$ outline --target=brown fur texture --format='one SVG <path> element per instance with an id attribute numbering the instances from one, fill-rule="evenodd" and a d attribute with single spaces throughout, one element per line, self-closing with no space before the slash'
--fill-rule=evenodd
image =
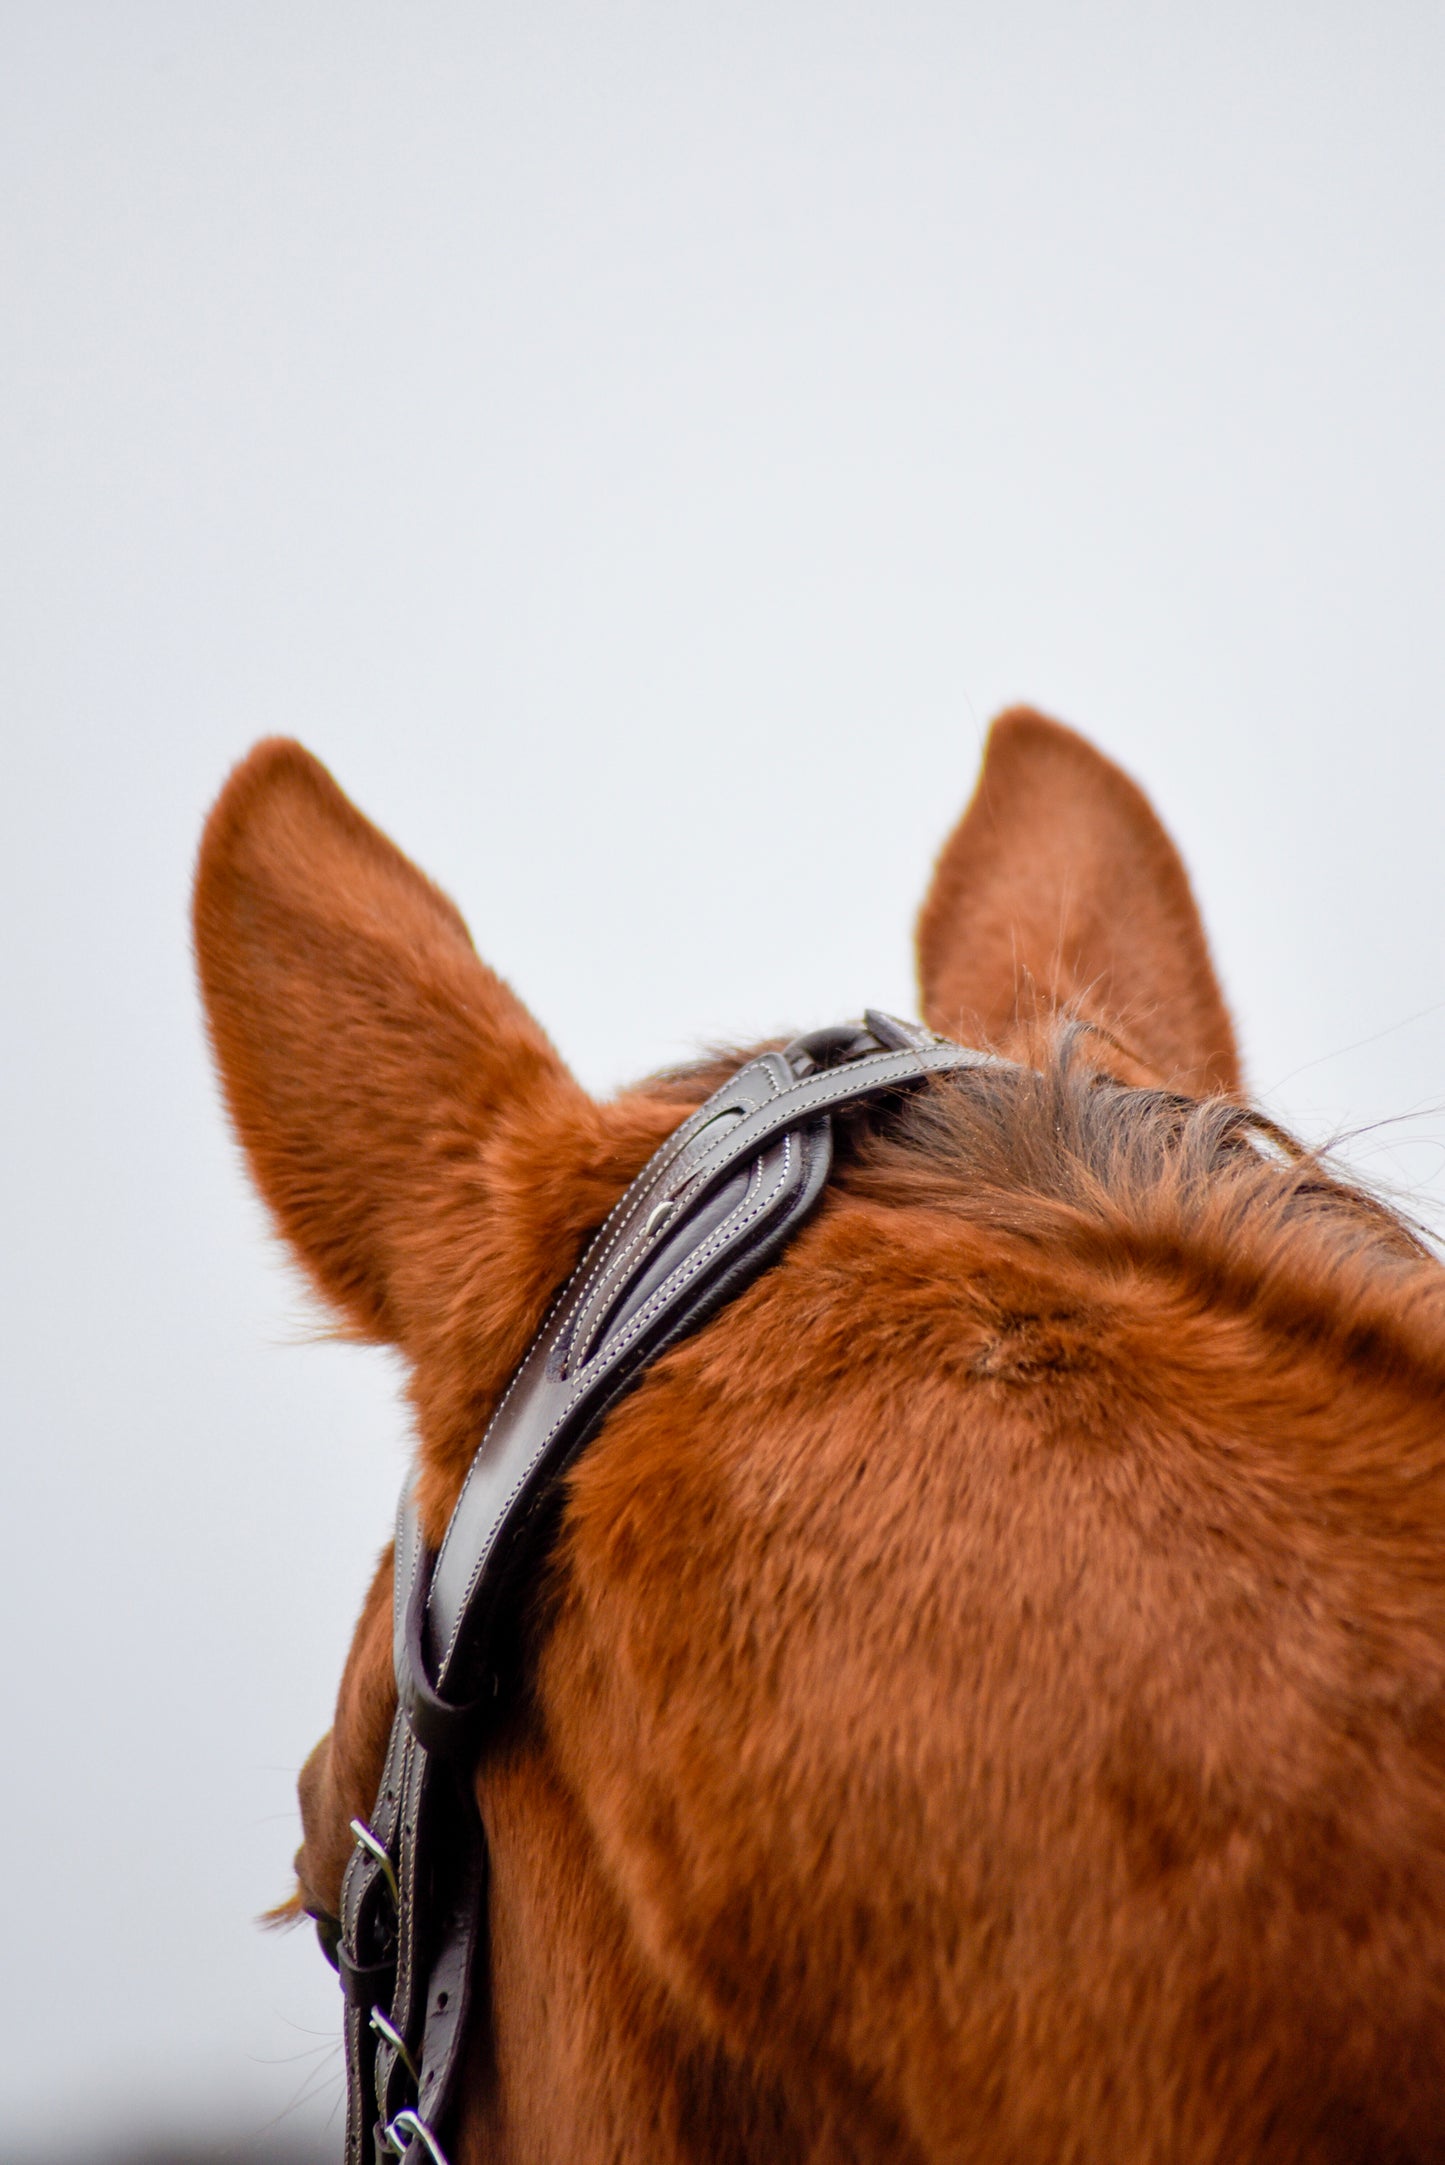
<path id="1" fill-rule="evenodd" d="M 1027 709 L 1016 709 L 994 723 L 976 794 L 941 854 L 917 930 L 924 1019 L 959 1041 L 1012 1049 L 1019 1028 L 1068 1007 L 1119 1040 L 1122 1080 L 1162 1080 L 1186 1091 L 1239 1093 L 1241 1079 L 1233 1029 L 1217 985 L 1189 882 L 1177 852 L 1140 789 L 1077 734 Z"/>
<path id="2" fill-rule="evenodd" d="M 533 2165 L 922 2161 L 1136 2165 L 1445 2159 L 1445 1277 L 1405 1228 L 1243 1109 L 1232 1035 L 1179 861 L 1134 786 L 1058 725 L 1014 715 L 996 727 L 976 801 L 943 856 L 919 935 L 927 1013 L 1026 1054 L 1033 1066 L 968 1076 L 846 1125 L 825 1205 L 781 1260 L 617 1407 L 574 1474 L 558 1546 L 533 1603 L 526 1702 L 476 1778 L 494 1861 L 487 1971 L 456 2158 Z M 236 772 L 208 826 L 197 884 L 197 949 L 220 1070 L 262 1194 L 320 1289 L 356 1330 L 400 1345 L 410 1365 L 429 1524 L 443 1523 L 490 1405 L 589 1230 L 716 1073 L 705 1064 L 599 1107 L 584 1097 L 511 993 L 477 960 L 455 913 L 295 746 L 264 745 Z M 344 1675 L 334 1727 L 303 1775 L 303 1891 L 334 1910 L 350 1813 L 369 1807 L 392 1705 L 385 1558 Z"/>

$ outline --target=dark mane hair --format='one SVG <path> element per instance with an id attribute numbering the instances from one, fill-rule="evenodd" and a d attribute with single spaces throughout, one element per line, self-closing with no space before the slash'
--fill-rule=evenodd
<path id="1" fill-rule="evenodd" d="M 889 1206 L 955 1212 L 1025 1246 L 1052 1245 L 1104 1270 L 1144 1264 L 1186 1281 L 1211 1300 L 1255 1310 L 1284 1326 L 1341 1341 L 1341 1352 L 1440 1371 L 1445 1276 L 1421 1226 L 1256 1108 L 1226 1097 L 1199 1098 L 1121 1083 L 1097 1064 L 1095 1027 L 1068 1019 L 1040 1032 L 1030 1065 L 1008 1061 L 955 1076 L 838 1122 L 839 1189 Z M 648 1093 L 696 1104 L 762 1046 L 710 1048 L 699 1060 L 647 1079 Z"/>
<path id="2" fill-rule="evenodd" d="M 1070 1022 L 1056 1027 L 1038 1049 L 1038 1065 L 988 1068 L 941 1081 L 903 1101 L 886 1120 L 859 1126 L 844 1179 L 850 1189 L 896 1205 L 955 1210 L 1017 1242 L 1061 1250 L 1105 1272 L 1143 1266 L 1187 1285 L 1214 1304 L 1252 1312 L 1280 1329 L 1333 1343 L 1343 1357 L 1426 1374 L 1441 1388 L 1445 1274 L 1422 1232 L 1408 1217 L 1252 1107 L 1221 1097 L 1198 1099 L 1119 1083 L 1093 1064 L 1088 1027 Z"/>

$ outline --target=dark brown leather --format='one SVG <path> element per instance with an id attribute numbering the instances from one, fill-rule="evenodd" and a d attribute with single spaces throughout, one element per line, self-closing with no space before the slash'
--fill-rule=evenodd
<path id="1" fill-rule="evenodd" d="M 378 2158 L 437 2159 L 453 2095 L 484 1913 L 487 1854 L 470 1782 L 489 1728 L 515 1684 L 521 1609 L 555 1523 L 563 1476 L 612 1406 L 666 1347 L 702 1322 L 777 1255 L 820 1198 L 830 1167 L 833 1111 L 992 1059 L 870 1010 L 863 1025 L 834 1026 L 751 1060 L 676 1131 L 629 1188 L 561 1293 L 509 1386 L 480 1444 L 438 1555 L 425 1552 L 408 1486 L 402 1497 L 396 1542 L 394 1648 L 399 1704 L 367 1844 L 359 1840 L 343 1882 L 341 1965 L 346 1980 L 347 2165 L 366 2165 L 374 2143 Z M 379 2031 L 361 1986 L 379 1977 L 389 1984 Z"/>

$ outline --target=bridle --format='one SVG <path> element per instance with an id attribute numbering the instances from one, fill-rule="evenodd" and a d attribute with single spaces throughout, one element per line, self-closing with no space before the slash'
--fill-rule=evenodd
<path id="1" fill-rule="evenodd" d="M 516 1671 L 521 1603 L 555 1526 L 564 1476 L 614 1403 L 664 1350 L 699 1325 L 775 1257 L 817 1204 L 831 1170 L 834 1112 L 918 1085 L 931 1076 L 997 1062 L 872 1009 L 862 1025 L 829 1026 L 749 1061 L 674 1132 L 627 1190 L 561 1291 L 507 1388 L 480 1443 L 438 1552 L 426 1550 L 409 1482 L 402 1492 L 395 1549 L 393 1644 L 398 1703 L 371 1821 L 351 1823 L 357 1842 L 343 1880 L 339 1940 L 331 1920 L 320 1922 L 343 1985 L 347 2100 L 346 2165 L 398 2159 L 447 2165 L 441 2141 L 452 2108 L 486 1895 L 486 1844 L 471 1779 Z"/>
<path id="2" fill-rule="evenodd" d="M 318 1919 L 323 1945 L 339 1971 L 345 1997 L 346 2165 L 396 2160 L 447 2165 L 441 2141 L 452 2108 L 484 1911 L 487 1852 L 471 1777 L 517 1672 L 522 1601 L 557 1522 L 563 1478 L 610 1408 L 661 1353 L 728 1301 L 778 1254 L 819 1200 L 831 1169 L 834 1113 L 918 1085 L 933 1075 L 1003 1063 L 872 1009 L 862 1025 L 831 1026 L 751 1059 L 672 1134 L 628 1189 L 557 1296 L 482 1437 L 438 1552 L 425 1548 L 410 1483 L 402 1492 L 396 1540 L 393 1644 L 398 1703 L 371 1821 L 352 1821 L 356 1844 L 343 1880 L 340 1920 Z"/>

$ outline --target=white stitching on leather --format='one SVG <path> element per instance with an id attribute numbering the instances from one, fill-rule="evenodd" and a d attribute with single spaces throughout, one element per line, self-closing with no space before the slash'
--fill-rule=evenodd
<path id="1" fill-rule="evenodd" d="M 734 1231 L 763 1212 L 786 1186 L 796 1141 L 793 1131 L 783 1135 L 783 1157 L 778 1176 L 767 1196 L 751 1202 L 744 1196 L 703 1245 L 682 1262 L 599 1358 L 599 1362 L 611 1366 L 652 1317 L 663 1299 L 697 1273 Z M 564 1426 L 583 1391 L 583 1379 L 577 1384 L 494 1516 L 490 1538 L 473 1565 L 437 1672 L 440 1681 L 456 1647 L 471 1599 L 495 1544 L 496 1534 L 560 1428 Z"/>
<path id="2" fill-rule="evenodd" d="M 536 1346 L 546 1335 L 559 1302 L 567 1302 L 567 1312 L 558 1326 L 558 1342 L 562 1343 L 575 1323 L 589 1292 L 611 1260 L 635 1209 L 656 1191 L 699 1131 L 718 1115 L 709 1111 L 711 1098 L 678 1127 L 646 1169 L 639 1181 L 632 1183 L 610 1213 L 595 1237 L 596 1257 L 575 1295 L 570 1295 L 570 1281 L 561 1290 L 532 1344 Z M 437 1569 L 447 1553 L 450 1534 L 489 1440 L 530 1361 L 524 1356 L 491 1416 L 471 1462 L 437 1558 Z M 776 1099 L 781 1093 L 765 1054 L 733 1078 L 732 1088 L 751 1067 L 759 1068 Z M 455 1644 L 455 1631 L 449 1639 L 443 1663 L 449 1658 Z"/>
<path id="3" fill-rule="evenodd" d="M 605 1223 L 599 1239 L 606 1235 L 608 1227 L 617 1221 L 611 1241 L 590 1270 L 558 1331 L 559 1343 L 563 1342 L 584 1308 L 590 1290 L 610 1265 L 619 1270 L 641 1243 L 646 1222 L 640 1207 L 664 1182 L 697 1135 L 727 1110 L 726 1106 L 710 1113 L 711 1098 L 668 1140 L 674 1147 L 662 1146 L 667 1155 L 648 1180 L 633 1183 Z M 765 1056 L 740 1071 L 730 1087 L 735 1087 L 742 1074 L 756 1068 L 767 1083 L 775 1103 L 782 1093 Z M 620 1254 L 614 1252 L 633 1213 L 639 1215 L 639 1227 L 628 1247 Z"/>
<path id="4" fill-rule="evenodd" d="M 573 1333 L 570 1344 L 560 1344 L 567 1327 L 559 1335 L 559 1349 L 564 1352 L 569 1364 L 585 1365 L 602 1326 L 595 1320 L 584 1342 L 579 1341 L 589 1310 L 600 1311 L 605 1322 L 608 1295 L 617 1280 L 625 1280 L 632 1262 L 647 1246 L 650 1213 L 643 1208 L 662 1181 L 652 1183 L 639 1197 L 634 1216 L 636 1228 L 604 1273 L 600 1265 L 580 1290 L 568 1320 Z M 672 1157 L 665 1172 L 671 1176 L 689 1148 L 690 1144 Z M 685 1175 L 684 1188 L 695 1179 L 700 1165 L 706 1163 L 706 1156 Z M 657 1243 L 659 1253 L 666 1243 L 666 1232 L 674 1223 L 670 1219 Z M 742 1121 L 767 1108 L 767 1100 L 762 1107 L 752 1108 L 742 1114 Z M 773 1077 L 767 1076 L 775 1102 L 780 1095 Z M 594 1279 L 597 1283 L 595 1300 L 588 1298 Z M 710 1125 L 729 1108 L 724 1108 L 703 1126 Z M 716 1147 L 724 1148 L 727 1140 L 724 1135 Z"/>
<path id="5" fill-rule="evenodd" d="M 830 1088 L 815 1089 L 822 1077 L 810 1076 L 799 1085 L 779 1087 L 772 1064 L 777 1055 L 762 1055 L 757 1063 L 772 1095 L 744 1116 L 744 1120 L 783 1110 L 785 1117 L 755 1134 L 750 1155 L 760 1157 L 781 1133 L 784 1141 L 783 1177 L 787 1176 L 793 1137 L 785 1119 L 794 1090 L 814 1085 L 799 1124 L 851 1098 L 866 1097 L 880 1070 L 896 1064 L 899 1085 L 972 1066 L 995 1064 L 990 1057 L 941 1042 L 942 1057 L 930 1058 L 930 1047 L 885 1051 L 840 1068 Z M 653 1165 L 622 1197 L 597 1236 L 601 1248 L 574 1297 L 563 1289 L 568 1311 L 557 1329 L 555 1346 L 564 1346 L 594 1287 L 636 1253 L 643 1236 L 636 1230 L 627 1238 L 627 1228 L 645 1220 L 640 1213 L 696 1135 L 726 1107 L 710 1112 L 705 1104 L 676 1131 L 661 1163 Z M 747 1223 L 777 1197 L 778 1186 L 749 1209 L 746 1195 L 703 1245 L 672 1271 L 601 1357 L 610 1365 L 654 1316 L 659 1305 L 711 1259 L 740 1222 Z M 440 1689 L 459 1639 L 468 1608 L 505 1517 L 556 1434 L 570 1416 L 582 1391 L 581 1377 L 492 1521 L 492 1538 L 473 1563 L 436 1673 Z M 515 1387 L 532 1368 L 530 1350 L 512 1377 L 475 1452 L 436 1561 L 438 1571 L 462 1514 L 462 1505 Z M 707 1151 L 689 1176 L 689 1183 L 702 1178 L 736 1140 L 736 1126 Z M 532 1352 L 547 1342 L 550 1317 L 533 1340 Z M 589 1384 L 594 1367 L 584 1361 L 584 1373 Z"/>

